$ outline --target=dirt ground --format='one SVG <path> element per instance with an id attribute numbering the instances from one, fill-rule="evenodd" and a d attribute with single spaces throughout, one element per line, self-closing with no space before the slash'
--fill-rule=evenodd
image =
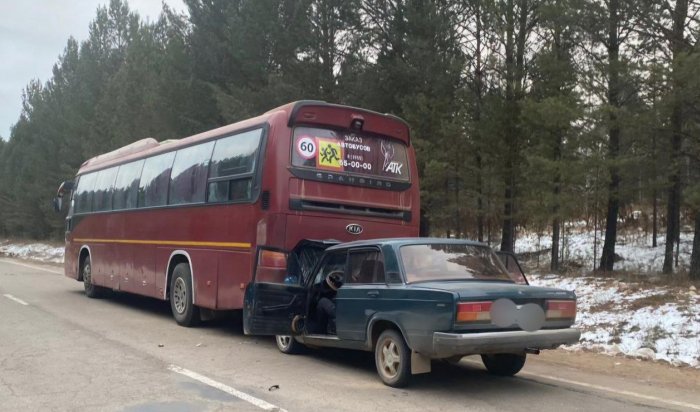
<path id="1" fill-rule="evenodd" d="M 700 369 L 685 367 L 675 367 L 667 363 L 634 359 L 622 356 L 611 356 L 585 351 L 569 351 L 561 350 L 544 351 L 538 356 L 539 360 L 547 363 L 560 365 L 566 367 L 579 369 L 598 374 L 614 375 L 629 380 L 649 385 L 656 386 L 672 387 L 698 391 L 700 387 Z"/>

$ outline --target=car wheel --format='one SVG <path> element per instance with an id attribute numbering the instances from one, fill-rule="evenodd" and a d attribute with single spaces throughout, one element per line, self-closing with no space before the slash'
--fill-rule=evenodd
<path id="1" fill-rule="evenodd" d="M 404 339 L 400 333 L 394 330 L 385 330 L 379 337 L 376 343 L 375 350 L 375 362 L 378 373 L 383 382 L 387 385 L 393 387 L 402 387 L 408 384 L 411 376 L 411 353 Z"/>
<path id="2" fill-rule="evenodd" d="M 482 361 L 489 373 L 499 376 L 512 376 L 518 373 L 524 366 L 526 359 L 526 354 L 491 354 L 487 355 L 485 354 L 481 355 Z"/>
<path id="3" fill-rule="evenodd" d="M 86 296 L 90 298 L 99 298 L 103 297 L 106 293 L 106 288 L 96 285 L 92 281 L 91 259 L 88 255 L 83 263 L 82 270 L 82 277 Z"/>
<path id="4" fill-rule="evenodd" d="M 201 320 L 198 308 L 193 303 L 193 291 L 191 273 L 190 268 L 188 263 L 180 263 L 174 268 L 170 283 L 170 292 L 169 296 L 172 313 L 176 321 L 179 325 L 187 327 L 196 326 Z"/>
<path id="5" fill-rule="evenodd" d="M 301 353 L 303 349 L 303 345 L 296 340 L 293 336 L 287 335 L 276 335 L 276 343 L 278 348 L 282 353 L 289 354 L 297 354 Z"/>

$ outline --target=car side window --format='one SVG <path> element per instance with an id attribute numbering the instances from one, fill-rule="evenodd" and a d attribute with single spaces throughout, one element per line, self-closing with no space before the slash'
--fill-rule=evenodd
<path id="1" fill-rule="evenodd" d="M 349 275 L 345 281 L 349 284 L 368 284 L 385 283 L 385 277 L 384 264 L 381 253 L 377 250 L 366 250 L 350 252 L 349 263 Z"/>
<path id="2" fill-rule="evenodd" d="M 330 273 L 339 272 L 344 280 L 345 278 L 345 269 L 347 261 L 347 255 L 346 251 L 332 253 L 325 257 L 314 279 L 314 284 L 321 283 Z"/>

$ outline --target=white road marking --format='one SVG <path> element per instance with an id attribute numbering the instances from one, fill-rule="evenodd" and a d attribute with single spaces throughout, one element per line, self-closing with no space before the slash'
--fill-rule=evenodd
<path id="1" fill-rule="evenodd" d="M 544 375 L 528 372 L 521 372 L 516 376 L 527 376 L 549 380 L 601 391 L 640 399 L 648 400 L 700 411 L 700 405 L 684 402 L 666 399 L 662 398 L 630 391 L 614 389 L 602 386 L 548 375 Z M 482 366 L 482 364 L 476 361 L 465 360 L 466 363 Z"/>
<path id="2" fill-rule="evenodd" d="M 12 264 L 29 268 L 33 269 L 61 275 L 64 273 L 62 271 L 52 270 L 47 268 L 31 265 L 26 264 L 5 259 L 0 259 L 0 262 Z"/>
<path id="3" fill-rule="evenodd" d="M 168 369 L 174 372 L 188 377 L 229 394 L 254 405 L 264 410 L 280 412 L 287 412 L 286 410 L 255 397 L 235 389 L 222 383 L 213 380 L 207 377 L 175 365 L 169 365 Z"/>
<path id="4" fill-rule="evenodd" d="M 4 294 L 3 296 L 11 300 L 23 305 L 27 306 L 30 305 L 26 302 L 18 298 L 17 298 L 10 294 Z"/>

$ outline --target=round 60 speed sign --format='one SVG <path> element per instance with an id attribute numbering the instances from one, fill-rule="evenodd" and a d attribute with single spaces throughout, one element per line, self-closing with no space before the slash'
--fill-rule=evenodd
<path id="1" fill-rule="evenodd" d="M 310 159 L 316 156 L 317 149 L 315 139 L 308 136 L 302 136 L 297 142 L 296 149 L 300 156 L 306 159 Z"/>

